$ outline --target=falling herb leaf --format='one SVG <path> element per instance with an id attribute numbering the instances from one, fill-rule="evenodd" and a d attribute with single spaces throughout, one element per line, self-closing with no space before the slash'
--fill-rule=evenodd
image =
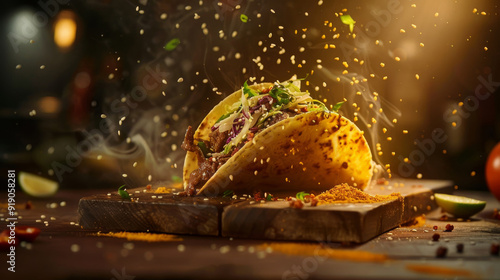
<path id="1" fill-rule="evenodd" d="M 346 102 L 342 101 L 337 103 L 332 107 L 332 111 L 339 112 L 337 111 L 341 108 L 340 107 Z"/>
<path id="2" fill-rule="evenodd" d="M 296 194 L 296 197 L 298 200 L 302 200 L 303 201 L 305 196 L 310 195 L 309 193 L 304 192 L 300 192 Z"/>
<path id="3" fill-rule="evenodd" d="M 227 190 L 223 192 L 223 197 L 229 197 L 233 196 L 233 191 L 231 190 Z"/>
<path id="4" fill-rule="evenodd" d="M 241 14 L 240 16 L 240 20 L 245 23 L 248 22 L 248 16 L 244 14 Z"/>
<path id="5" fill-rule="evenodd" d="M 271 201 L 273 198 L 274 197 L 270 194 L 268 194 L 266 198 L 267 201 Z"/>
<path id="6" fill-rule="evenodd" d="M 355 21 L 354 21 L 350 15 L 341 15 L 340 18 L 343 24 L 349 25 L 350 30 L 351 34 L 353 32 L 354 24 L 357 22 Z"/>
<path id="7" fill-rule="evenodd" d="M 178 176 L 174 175 L 172 177 L 172 181 L 176 183 L 178 183 L 182 182 L 182 178 Z"/>
<path id="8" fill-rule="evenodd" d="M 125 187 L 125 185 L 123 185 L 118 188 L 118 193 L 121 197 L 123 199 L 129 199 L 129 200 L 131 199 L 129 193 L 124 189 Z"/>
<path id="9" fill-rule="evenodd" d="M 171 39 L 164 47 L 165 50 L 170 51 L 174 50 L 180 43 L 180 40 L 177 38 L 173 38 L 175 39 Z"/>

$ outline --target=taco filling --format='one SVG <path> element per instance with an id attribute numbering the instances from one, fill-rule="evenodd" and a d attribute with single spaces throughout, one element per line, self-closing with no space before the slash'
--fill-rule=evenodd
<path id="1" fill-rule="evenodd" d="M 241 91 L 241 97 L 231 105 L 226 105 L 225 112 L 220 115 L 211 127 L 211 131 L 208 135 L 208 139 L 194 139 L 195 132 L 192 127 L 188 127 L 185 137 L 181 147 L 186 151 L 195 153 L 199 167 L 191 172 L 185 188 L 185 194 L 191 196 L 195 194 L 197 188 L 201 187 L 236 153 L 248 142 L 265 129 L 281 121 L 307 112 L 328 111 L 327 107 L 321 102 L 312 98 L 308 92 L 300 90 L 300 80 L 281 82 L 277 82 L 263 89 L 250 88 L 245 81 Z M 333 106 L 333 111 L 337 111 L 343 102 Z"/>

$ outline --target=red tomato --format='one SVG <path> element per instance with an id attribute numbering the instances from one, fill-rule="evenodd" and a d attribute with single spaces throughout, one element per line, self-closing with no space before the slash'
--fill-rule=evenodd
<path id="1" fill-rule="evenodd" d="M 493 149 L 490 153 L 486 165 L 486 179 L 488 187 L 492 194 L 500 201 L 500 143 L 498 143 Z"/>
<path id="2" fill-rule="evenodd" d="M 9 237 L 10 231 L 8 230 L 4 230 L 4 231 L 0 233 L 0 250 L 3 251 L 9 251 L 11 246 L 16 246 L 17 244 L 17 238 L 14 238 L 14 242 L 10 241 L 10 244 L 9 241 Z"/>
<path id="3" fill-rule="evenodd" d="M 39 228 L 27 226 L 16 226 L 15 230 L 16 238 L 20 240 L 20 241 L 33 242 L 37 237 L 40 234 L 41 230 Z"/>

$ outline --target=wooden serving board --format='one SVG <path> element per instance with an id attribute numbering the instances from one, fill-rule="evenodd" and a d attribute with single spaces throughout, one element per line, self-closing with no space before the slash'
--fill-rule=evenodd
<path id="1" fill-rule="evenodd" d="M 144 188 L 129 191 L 137 201 L 123 200 L 115 191 L 109 194 L 101 194 L 82 198 L 79 203 L 80 224 L 84 229 L 106 231 L 144 231 L 180 234 L 203 235 L 276 240 L 301 240 L 362 243 L 376 236 L 416 217 L 433 210 L 437 207 L 431 195 L 436 192 L 452 192 L 452 181 L 412 180 L 391 180 L 389 184 L 373 185 L 365 191 L 371 194 L 389 194 L 397 191 L 404 197 L 403 201 L 394 201 L 366 204 L 339 204 L 323 205 L 315 207 L 307 206 L 301 209 L 290 208 L 287 201 L 274 201 L 256 202 L 252 199 L 245 199 L 190 197 L 181 197 L 171 194 L 158 194 Z"/>

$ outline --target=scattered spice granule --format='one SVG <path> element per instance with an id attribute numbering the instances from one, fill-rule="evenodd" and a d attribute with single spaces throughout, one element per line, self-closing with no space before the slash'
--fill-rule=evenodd
<path id="1" fill-rule="evenodd" d="M 313 207 L 317 206 L 319 201 L 315 198 L 314 197 L 311 201 L 311 206 Z"/>
<path id="2" fill-rule="evenodd" d="M 450 268 L 441 266 L 428 265 L 414 264 L 410 264 L 406 266 L 406 269 L 419 273 L 426 274 L 436 275 L 449 276 L 464 276 L 468 277 L 475 278 L 476 275 L 467 270 L 463 269 Z"/>
<path id="3" fill-rule="evenodd" d="M 425 225 L 426 219 L 425 215 L 421 215 L 421 216 L 416 217 L 405 223 L 400 226 L 404 227 L 421 227 Z"/>
<path id="4" fill-rule="evenodd" d="M 495 219 L 500 220 L 500 214 L 498 209 L 496 207 L 493 211 L 493 217 L 492 215 L 493 219 Z"/>
<path id="5" fill-rule="evenodd" d="M 462 253 L 464 249 L 464 244 L 462 243 L 458 243 L 456 246 L 457 251 L 458 253 Z"/>
<path id="6" fill-rule="evenodd" d="M 393 193 L 389 195 L 371 195 L 360 190 L 356 188 L 352 187 L 345 183 L 337 185 L 331 189 L 324 192 L 315 197 L 318 201 L 318 205 L 337 203 L 372 203 L 388 201 L 397 199 L 401 200 L 403 199 L 400 193 Z"/>
<path id="7" fill-rule="evenodd" d="M 448 220 L 448 216 L 446 215 L 442 215 L 439 220 L 442 221 L 447 221 Z"/>
<path id="8" fill-rule="evenodd" d="M 437 233 L 434 233 L 432 237 L 433 242 L 434 241 L 438 241 L 440 237 L 441 236 Z"/>
<path id="9" fill-rule="evenodd" d="M 302 209 L 304 205 L 301 200 L 293 200 L 289 202 L 290 207 L 293 208 L 298 209 Z"/>
<path id="10" fill-rule="evenodd" d="M 328 258 L 360 262 L 379 262 L 377 263 L 388 261 L 389 259 L 386 254 L 375 253 L 366 251 L 346 249 L 334 249 L 322 246 L 315 243 L 289 243 L 265 243 L 258 246 L 258 250 L 269 250 L 270 247 L 273 252 L 278 252 L 289 255 L 316 256 L 320 256 Z"/>
<path id="11" fill-rule="evenodd" d="M 499 254 L 500 247 L 499 243 L 494 243 L 492 244 L 491 245 L 490 250 L 490 254 L 493 255 L 498 256 Z"/>
<path id="12" fill-rule="evenodd" d="M 434 227 L 433 225 L 433 230 L 437 230 L 438 228 L 439 227 L 435 225 Z"/>
<path id="13" fill-rule="evenodd" d="M 179 237 L 175 235 L 164 234 L 160 234 L 141 232 L 119 232 L 113 233 L 115 232 L 103 233 L 99 232 L 95 235 L 99 236 L 103 236 L 121 238 L 125 238 L 130 241 L 144 241 L 151 242 L 174 241 L 182 241 L 182 238 Z"/>
<path id="14" fill-rule="evenodd" d="M 172 189 L 164 187 L 158 187 L 154 192 L 154 193 L 159 194 L 167 194 L 172 192 Z"/>
<path id="15" fill-rule="evenodd" d="M 441 246 L 437 248 L 436 253 L 436 257 L 439 258 L 445 258 L 447 254 L 447 247 Z"/>
<path id="16" fill-rule="evenodd" d="M 448 232 L 449 232 L 453 231 L 454 227 L 453 225 L 449 224 L 448 223 L 445 227 L 445 231 Z"/>

